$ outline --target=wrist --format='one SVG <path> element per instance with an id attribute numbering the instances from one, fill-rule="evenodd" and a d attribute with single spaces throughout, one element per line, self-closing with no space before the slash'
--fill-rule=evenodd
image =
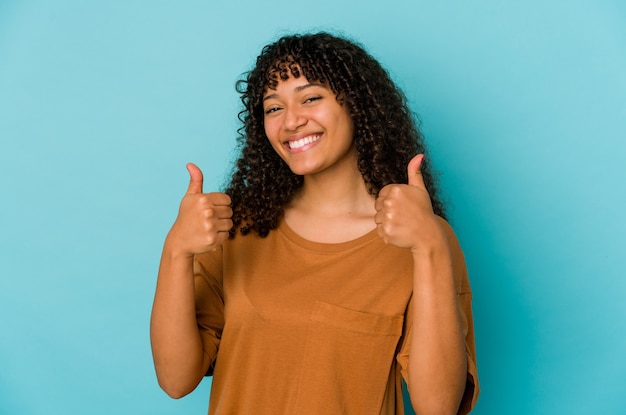
<path id="1" fill-rule="evenodd" d="M 414 259 L 421 258 L 433 258 L 442 254 L 449 256 L 450 249 L 449 251 L 448 241 L 444 231 L 438 224 L 433 224 L 436 225 L 428 229 L 423 229 L 419 242 L 413 245 L 410 249 Z"/>
<path id="2" fill-rule="evenodd" d="M 165 241 L 162 255 L 172 260 L 193 260 L 194 256 L 194 253 L 187 250 L 182 247 L 181 244 L 176 241 L 171 239 L 168 237 Z"/>

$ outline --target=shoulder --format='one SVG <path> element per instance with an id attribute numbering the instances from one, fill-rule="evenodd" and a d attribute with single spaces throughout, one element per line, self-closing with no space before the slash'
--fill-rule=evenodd
<path id="1" fill-rule="evenodd" d="M 436 215 L 437 220 L 439 225 L 443 231 L 446 237 L 446 239 L 452 250 L 460 249 L 460 245 L 457 238 L 455 233 L 451 225 L 445 219 L 440 216 Z"/>

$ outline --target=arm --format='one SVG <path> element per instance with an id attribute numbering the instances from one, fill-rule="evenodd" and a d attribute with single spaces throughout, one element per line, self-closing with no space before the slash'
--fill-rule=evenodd
<path id="1" fill-rule="evenodd" d="M 161 260 L 152 312 L 150 328 L 152 351 L 158 381 L 161 388 L 173 398 L 179 398 L 191 392 L 200 382 L 210 363 L 206 360 L 200 335 L 196 322 L 195 307 L 195 291 L 193 273 L 193 257 L 188 257 L 172 249 L 166 241 Z"/>
<path id="2" fill-rule="evenodd" d="M 457 414 L 466 384 L 467 365 L 463 330 L 454 279 L 454 267 L 450 242 L 447 236 L 447 224 L 433 213 L 428 193 L 424 185 L 419 168 L 423 155 L 418 155 L 409 164 L 409 185 L 390 185 L 382 188 L 376 201 L 376 222 L 379 235 L 388 243 L 411 250 L 413 257 L 413 276 L 412 325 L 409 329 L 410 337 L 408 389 L 416 414 Z"/>
<path id="3" fill-rule="evenodd" d="M 413 252 L 414 262 L 413 322 L 409 355 L 409 391 L 412 403 L 417 414 L 457 414 L 466 385 L 467 367 L 464 337 L 453 273 L 453 267 L 449 245 L 442 230 L 439 240 L 432 243 L 429 250 Z"/>
<path id="4" fill-rule="evenodd" d="M 181 203 L 179 214 L 166 239 L 160 265 L 150 325 L 150 333 L 153 357 L 157 376 L 160 385 L 171 397 L 178 398 L 189 393 L 198 385 L 211 363 L 210 359 L 204 352 L 204 347 L 197 324 L 195 308 L 196 287 L 194 282 L 193 259 L 195 254 L 215 250 L 228 236 L 228 232 L 232 226 L 230 200 L 227 195 L 219 193 L 202 194 L 202 173 L 195 165 L 188 166 L 191 177 L 189 188 Z"/>

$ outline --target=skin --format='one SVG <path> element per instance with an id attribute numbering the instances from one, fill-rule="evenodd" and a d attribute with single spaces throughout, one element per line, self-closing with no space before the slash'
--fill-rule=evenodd
<path id="1" fill-rule="evenodd" d="M 202 193 L 203 175 L 198 167 L 190 163 L 186 166 L 190 175 L 190 182 L 186 193 L 181 202 L 178 216 L 165 240 L 158 276 L 150 327 L 151 342 L 157 378 L 162 389 L 173 398 L 179 398 L 191 392 L 199 384 L 210 364 L 203 351 L 203 344 L 198 330 L 195 311 L 195 298 L 196 290 L 193 271 L 193 259 L 195 254 L 212 251 L 218 248 L 228 237 L 228 231 L 232 227 L 230 199 L 225 193 Z"/>
<path id="2" fill-rule="evenodd" d="M 378 233 L 386 243 L 411 250 L 414 259 L 413 276 L 413 311 L 414 315 L 409 362 L 409 392 L 413 406 L 417 414 L 456 414 L 465 388 L 467 365 L 459 307 L 455 290 L 450 249 L 444 228 L 447 224 L 433 213 L 431 203 L 419 169 L 424 155 L 417 155 L 408 164 L 408 185 L 394 184 L 386 186 L 381 190 L 375 204 L 377 212 L 375 218 Z"/>
<path id="3" fill-rule="evenodd" d="M 357 166 L 357 157 L 352 137 L 353 125 L 347 110 L 326 86 L 308 82 L 305 77 L 291 78 L 278 83 L 276 90 L 266 90 L 264 102 L 266 134 L 272 146 L 293 172 L 304 176 L 303 189 L 285 209 L 285 220 L 292 229 L 304 238 L 317 242 L 334 243 L 352 240 L 376 228 L 385 243 L 411 250 L 414 260 L 413 277 L 414 289 L 412 338 L 409 365 L 409 391 L 416 414 L 456 414 L 464 391 L 467 366 L 460 314 L 455 291 L 449 243 L 445 232 L 446 222 L 435 215 L 419 169 L 424 155 L 418 155 L 408 164 L 409 180 L 407 184 L 393 184 L 382 188 L 377 199 L 369 194 Z M 151 320 L 151 338 L 155 365 L 159 384 L 171 397 L 181 397 L 192 391 L 206 372 L 210 363 L 205 357 L 195 318 L 193 263 L 194 254 L 215 250 L 228 236 L 228 230 L 232 227 L 230 201 L 225 193 L 202 193 L 202 172 L 194 165 L 189 163 L 190 185 L 181 203 L 179 214 L 165 241 Z M 303 146 L 292 148 L 288 145 L 308 137 L 310 142 L 300 141 Z"/>
<path id="4" fill-rule="evenodd" d="M 304 176 L 304 184 L 301 191 L 285 210 L 285 220 L 290 227 L 306 239 L 321 242 L 341 242 L 355 238 L 373 229 L 375 225 L 371 219 L 375 213 L 373 197 L 368 193 L 361 175 L 357 168 L 357 157 L 353 140 L 353 125 L 347 109 L 338 102 L 334 94 L 325 86 L 308 82 L 305 77 L 291 78 L 278 84 L 276 90 L 267 90 L 264 100 L 265 118 L 264 122 L 266 134 L 273 147 L 293 172 Z M 290 149 L 287 143 L 313 136 L 318 140 L 296 149 Z"/>

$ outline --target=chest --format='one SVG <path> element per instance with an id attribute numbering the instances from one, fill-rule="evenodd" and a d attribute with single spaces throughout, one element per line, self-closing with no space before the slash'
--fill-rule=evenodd
<path id="1" fill-rule="evenodd" d="M 296 325 L 306 323 L 320 302 L 364 313 L 390 316 L 404 315 L 412 290 L 412 257 L 408 251 L 377 243 L 366 243 L 346 249 L 312 249 L 295 245 L 284 239 L 265 243 L 240 245 L 236 252 L 226 252 L 225 257 L 223 282 L 226 319 L 235 318 L 242 313 L 251 312 L 265 319 Z"/>

